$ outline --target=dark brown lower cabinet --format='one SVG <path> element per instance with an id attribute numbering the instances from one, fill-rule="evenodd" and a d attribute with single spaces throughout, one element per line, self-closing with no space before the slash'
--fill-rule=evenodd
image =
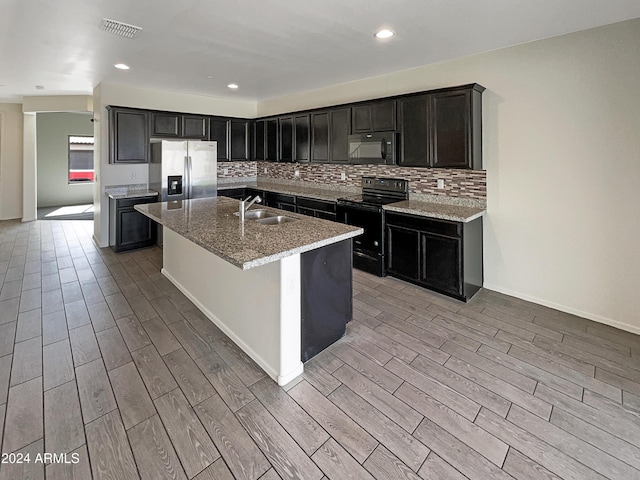
<path id="1" fill-rule="evenodd" d="M 336 221 L 336 202 L 327 201 L 302 197 L 296 197 L 296 212 L 305 215 L 328 220 Z"/>
<path id="2" fill-rule="evenodd" d="M 264 205 L 270 207 L 288 211 L 295 212 L 296 210 L 296 197 L 293 195 L 284 194 L 272 192 L 265 192 L 264 197 Z"/>
<path id="3" fill-rule="evenodd" d="M 151 219 L 139 212 L 133 207 L 137 204 L 153 203 L 157 202 L 157 197 L 141 197 L 139 198 L 132 198 L 111 200 L 110 205 L 110 228 L 114 234 L 112 245 L 112 249 L 116 252 L 126 251 L 153 245 L 157 242 L 157 224 Z"/>
<path id="4" fill-rule="evenodd" d="M 463 223 L 388 212 L 386 216 L 387 252 L 387 273 L 391 275 L 467 302 L 482 286 L 483 282 L 482 237 L 482 218 Z"/>

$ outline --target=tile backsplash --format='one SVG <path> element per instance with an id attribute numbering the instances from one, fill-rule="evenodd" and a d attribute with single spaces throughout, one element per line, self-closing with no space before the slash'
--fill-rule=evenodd
<path id="1" fill-rule="evenodd" d="M 235 178 L 256 177 L 260 180 L 280 180 L 289 183 L 293 181 L 305 182 L 334 187 L 360 187 L 361 176 L 377 176 L 403 178 L 409 180 L 410 194 L 449 196 L 482 200 L 486 200 L 486 170 L 439 169 L 410 167 L 400 167 L 384 165 L 349 165 L 278 163 L 258 161 L 249 162 L 226 162 L 218 164 L 218 178 L 229 181 Z M 444 188 L 437 188 L 438 179 L 444 180 Z"/>

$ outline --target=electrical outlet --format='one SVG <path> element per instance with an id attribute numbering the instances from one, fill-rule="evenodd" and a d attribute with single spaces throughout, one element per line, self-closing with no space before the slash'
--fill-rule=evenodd
<path id="1" fill-rule="evenodd" d="M 226 175 L 229 173 L 228 168 L 223 168 L 223 174 Z"/>
<path id="2" fill-rule="evenodd" d="M 443 189 L 445 188 L 445 184 L 444 179 L 437 179 L 437 188 L 439 189 Z"/>
<path id="3" fill-rule="evenodd" d="M 294 172 L 294 177 L 299 178 L 300 174 L 300 171 L 296 169 Z"/>
<path id="4" fill-rule="evenodd" d="M 342 181 L 345 181 L 346 179 L 346 174 L 345 172 L 341 172 L 341 176 L 340 177 Z"/>
<path id="5" fill-rule="evenodd" d="M 136 179 L 136 172 L 131 172 L 131 179 L 134 180 Z"/>
<path id="6" fill-rule="evenodd" d="M 264 169 L 264 172 L 262 173 L 267 174 L 268 170 L 266 166 Z"/>

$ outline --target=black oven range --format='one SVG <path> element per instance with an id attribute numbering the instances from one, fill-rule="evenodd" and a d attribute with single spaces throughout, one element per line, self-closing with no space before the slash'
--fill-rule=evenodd
<path id="1" fill-rule="evenodd" d="M 381 277 L 386 276 L 385 249 L 385 223 L 383 206 L 408 199 L 408 180 L 396 178 L 374 177 L 362 177 L 362 194 L 337 199 L 337 221 L 351 225 L 360 227 L 364 229 L 364 234 L 353 239 L 353 263 L 354 267 Z"/>

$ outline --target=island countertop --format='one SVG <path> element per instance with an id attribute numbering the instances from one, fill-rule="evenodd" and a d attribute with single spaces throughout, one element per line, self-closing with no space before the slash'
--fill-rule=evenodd
<path id="1" fill-rule="evenodd" d="M 251 209 L 262 208 L 297 220 L 277 225 L 265 225 L 246 218 L 243 229 L 238 216 L 233 214 L 238 211 L 239 201 L 224 197 L 215 197 L 180 201 L 136 205 L 135 209 L 162 225 L 241 269 L 245 270 L 357 236 L 363 233 L 363 229 L 351 226 L 255 204 Z"/>

